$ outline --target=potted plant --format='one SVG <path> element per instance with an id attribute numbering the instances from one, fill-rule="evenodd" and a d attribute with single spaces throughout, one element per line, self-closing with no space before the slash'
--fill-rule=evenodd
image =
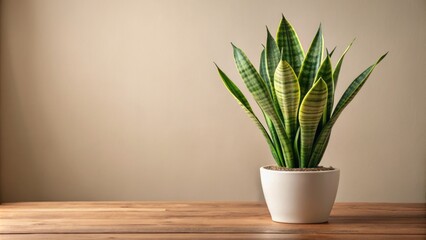
<path id="1" fill-rule="evenodd" d="M 319 166 L 330 138 L 332 128 L 340 115 L 365 83 L 378 63 L 385 57 L 387 53 L 380 57 L 377 62 L 366 69 L 352 82 L 334 107 L 334 97 L 340 71 L 344 58 L 352 43 L 348 46 L 333 68 L 331 60 L 334 51 L 327 52 L 323 58 L 324 46 L 321 24 L 307 52 L 303 50 L 296 32 L 286 18 L 282 16 L 275 40 L 267 28 L 266 45 L 261 53 L 259 69 L 256 69 L 242 50 L 232 44 L 236 66 L 244 82 L 263 114 L 268 130 L 266 130 L 241 91 L 217 65 L 218 72 L 225 86 L 261 131 L 267 142 L 277 166 L 266 166 L 260 168 L 262 186 L 266 202 L 273 221 L 292 223 L 318 223 L 327 221 L 334 203 L 337 191 L 340 171 L 336 168 Z"/>

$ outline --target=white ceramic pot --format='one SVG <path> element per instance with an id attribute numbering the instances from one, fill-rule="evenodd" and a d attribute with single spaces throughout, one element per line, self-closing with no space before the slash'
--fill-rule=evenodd
<path id="1" fill-rule="evenodd" d="M 261 167 L 260 170 L 261 180 L 264 196 L 273 221 L 277 222 L 292 223 L 316 223 L 327 222 L 334 203 L 338 187 L 340 173 L 339 169 L 323 171 L 281 171 L 271 170 Z"/>

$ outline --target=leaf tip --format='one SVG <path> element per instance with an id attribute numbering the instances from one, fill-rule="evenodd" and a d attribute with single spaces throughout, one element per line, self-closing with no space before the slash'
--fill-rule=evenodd
<path id="1" fill-rule="evenodd" d="M 239 50 L 237 46 L 235 46 L 232 42 L 230 43 L 233 49 L 234 55 L 234 57 L 237 53 L 238 55 Z"/>
<path id="2" fill-rule="evenodd" d="M 387 52 L 379 58 L 379 59 L 376 64 L 380 63 L 384 58 L 388 55 L 389 51 Z"/>
<path id="3" fill-rule="evenodd" d="M 215 62 L 213 62 L 220 76 L 223 76 L 224 73 L 223 72 Z"/>
<path id="4" fill-rule="evenodd" d="M 316 38 L 320 36 L 322 38 L 323 38 L 322 33 L 322 23 L 320 23 L 315 37 Z"/>
<path id="5" fill-rule="evenodd" d="M 321 84 L 317 87 L 326 88 L 327 88 L 327 84 L 326 83 L 322 77 L 320 77 L 317 81 L 315 85 L 317 84 Z"/>
<path id="6" fill-rule="evenodd" d="M 272 36 L 267 25 L 265 25 L 267 32 L 268 38 L 271 37 L 272 37 Z"/>
<path id="7" fill-rule="evenodd" d="M 289 23 L 284 14 L 282 12 L 282 22 L 284 22 L 287 26 Z"/>

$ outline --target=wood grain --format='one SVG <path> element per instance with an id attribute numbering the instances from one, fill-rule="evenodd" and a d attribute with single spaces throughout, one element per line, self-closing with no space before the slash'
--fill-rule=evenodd
<path id="1" fill-rule="evenodd" d="M 426 204 L 361 203 L 335 203 L 329 222 L 322 224 L 284 224 L 272 222 L 266 207 L 264 203 L 242 202 L 36 202 L 34 203 L 7 203 L 0 205 L 0 239 L 5 240 L 14 239 L 149 239 L 313 239 L 359 239 L 362 234 L 362 239 L 426 239 Z"/>
<path id="2" fill-rule="evenodd" d="M 234 240 L 259 239 L 278 240 L 282 239 L 307 240 L 311 240 L 315 239 L 322 240 L 326 239 L 337 240 L 365 240 L 378 240 L 382 239 L 397 240 L 425 240 L 425 235 L 368 235 L 338 234 L 332 235 L 334 234 L 218 234 L 212 233 L 214 234 L 34 234 L 0 235 L 2 240 L 76 240 L 74 239 L 83 240 L 144 240 L 148 239 L 157 240 L 163 240 L 168 239 L 177 240 L 196 239 L 209 240 L 230 239 Z"/>

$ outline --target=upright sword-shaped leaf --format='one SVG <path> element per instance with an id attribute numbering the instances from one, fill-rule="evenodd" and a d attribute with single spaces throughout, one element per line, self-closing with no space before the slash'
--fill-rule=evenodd
<path id="1" fill-rule="evenodd" d="M 291 141 L 293 141 L 297 130 L 298 125 L 297 118 L 298 110 L 300 99 L 300 90 L 298 81 L 296 75 L 290 65 L 285 61 L 281 60 L 275 72 L 274 81 L 276 95 L 279 105 L 284 116 L 284 123 L 286 132 Z"/>
<path id="2" fill-rule="evenodd" d="M 269 93 L 265 84 L 263 80 L 253 65 L 249 60 L 242 50 L 233 45 L 234 53 L 234 57 L 237 68 L 245 84 L 262 110 L 271 120 L 273 124 L 277 131 L 278 136 L 282 145 L 282 147 L 285 163 L 287 167 L 293 167 L 294 164 L 292 143 L 285 133 L 284 127 L 282 122 L 276 111 L 273 101 L 272 97 Z"/>
<path id="3" fill-rule="evenodd" d="M 282 19 L 279 26 L 277 33 L 277 41 L 278 47 L 282 54 L 281 59 L 289 63 L 298 77 L 301 68 L 304 57 L 304 51 L 296 32 L 291 24 L 287 20 L 282 14 Z"/>
<path id="4" fill-rule="evenodd" d="M 316 79 L 318 80 L 318 79 L 322 78 L 327 85 L 328 94 L 327 99 L 327 106 L 324 112 L 323 119 L 323 123 L 325 124 L 329 119 L 331 115 L 333 109 L 334 99 L 334 88 L 333 73 L 331 60 L 328 54 L 325 60 L 324 60 L 319 69 L 317 75 Z"/>
<path id="5" fill-rule="evenodd" d="M 283 118 L 283 113 L 282 113 L 276 100 L 276 96 L 274 88 L 274 75 L 276 68 L 280 61 L 280 52 L 275 41 L 270 33 L 268 27 L 267 30 L 267 38 L 265 51 L 266 61 L 267 73 L 271 87 L 271 93 L 273 100 L 274 107 L 276 108 L 277 114 L 280 119 L 280 121 L 284 121 Z"/>
<path id="6" fill-rule="evenodd" d="M 266 56 L 265 49 L 263 49 L 261 53 L 260 63 L 259 70 L 260 75 L 264 81 L 269 92 L 272 97 L 273 86 L 271 86 L 272 84 L 269 79 L 268 73 L 267 73 Z"/>
<path id="7" fill-rule="evenodd" d="M 355 40 L 356 39 L 354 39 L 345 50 L 344 52 L 338 61 L 336 65 L 336 67 L 333 73 L 333 79 L 335 88 L 337 85 L 339 75 L 344 58 L 346 54 L 349 50 L 353 44 Z"/>
<path id="8" fill-rule="evenodd" d="M 301 151 L 300 155 L 301 159 L 300 167 L 304 168 L 308 167 L 312 148 L 314 141 L 315 136 L 318 125 L 322 117 L 324 109 L 325 109 L 327 100 L 327 84 L 320 78 L 313 86 L 309 92 L 306 95 L 301 104 L 299 112 L 299 118 L 301 130 Z"/>
<path id="9" fill-rule="evenodd" d="M 285 166 L 285 165 L 282 152 L 281 145 L 276 129 L 273 124 L 272 120 L 264 113 L 263 113 L 265 120 L 266 124 L 267 122 L 268 127 L 273 143 L 281 161 L 282 165 Z M 268 76 L 266 66 L 266 56 L 265 49 L 263 49 L 261 54 L 259 70 L 260 75 L 264 81 L 271 95 L 272 95 L 271 83 Z"/>
<path id="10" fill-rule="evenodd" d="M 222 80 L 225 86 L 237 101 L 239 104 L 254 122 L 256 125 L 261 131 L 266 140 L 268 145 L 275 160 L 278 166 L 283 166 L 282 162 L 284 161 L 280 158 L 276 148 L 269 135 L 266 130 L 257 117 L 254 113 L 249 103 L 246 98 L 240 90 L 229 78 L 216 64 L 217 69 Z"/>
<path id="11" fill-rule="evenodd" d="M 324 46 L 323 41 L 322 31 L 320 26 L 313 40 L 304 60 L 298 77 L 299 82 L 301 91 L 301 99 L 303 99 L 306 94 L 311 88 L 314 82 L 317 71 L 321 63 L 322 55 Z"/>
<path id="12" fill-rule="evenodd" d="M 280 61 L 280 52 L 276 43 L 274 39 L 270 33 L 268 27 L 267 29 L 267 33 L 266 50 L 265 55 L 266 53 L 266 59 L 267 73 L 271 83 L 272 88 L 270 89 L 273 89 L 274 81 L 274 75 L 276 68 L 278 65 Z"/>
<path id="13" fill-rule="evenodd" d="M 363 72 L 352 82 L 343 95 L 339 101 L 329 121 L 323 128 L 321 132 L 316 141 L 310 160 L 309 167 L 315 167 L 319 164 L 327 146 L 330 136 L 332 127 L 335 123 L 342 112 L 346 107 L 353 99 L 360 90 L 367 80 L 377 65 L 386 57 L 387 53 L 386 53 L 377 60 L 377 62 L 369 67 Z"/>

